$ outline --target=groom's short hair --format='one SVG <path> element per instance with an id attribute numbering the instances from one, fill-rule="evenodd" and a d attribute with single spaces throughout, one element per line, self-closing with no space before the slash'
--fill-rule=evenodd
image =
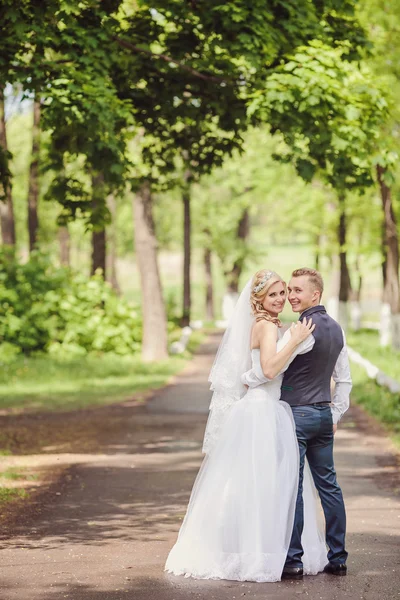
<path id="1" fill-rule="evenodd" d="M 294 270 L 292 273 L 292 277 L 308 276 L 310 282 L 314 288 L 314 289 L 319 290 L 321 297 L 324 289 L 324 285 L 322 277 L 319 271 L 306 267 L 305 267 Z"/>

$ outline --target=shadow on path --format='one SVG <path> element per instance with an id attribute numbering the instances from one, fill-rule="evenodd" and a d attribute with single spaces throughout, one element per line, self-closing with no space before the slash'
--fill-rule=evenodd
<path id="1" fill-rule="evenodd" d="M 184 600 L 195 599 L 220 600 L 248 598 L 290 600 L 301 597 L 317 600 L 393 600 L 398 597 L 399 579 L 396 573 L 399 566 L 400 501 L 395 496 L 392 485 L 381 484 L 382 478 L 397 468 L 387 460 L 390 454 L 384 438 L 357 427 L 358 409 L 351 409 L 341 427 L 336 440 L 336 463 L 347 506 L 348 521 L 349 577 L 336 579 L 325 575 L 305 578 L 304 582 L 285 582 L 277 584 L 256 584 L 221 581 L 200 581 L 170 576 L 163 572 L 166 556 L 174 542 L 185 512 L 191 489 L 201 462 L 201 446 L 209 399 L 207 376 L 213 357 L 208 351 L 196 358 L 192 366 L 176 383 L 158 392 L 145 407 L 120 405 L 103 410 L 85 411 L 84 416 L 95 413 L 94 422 L 101 423 L 97 449 L 89 444 L 80 449 L 79 460 L 69 471 L 65 485 L 53 491 L 52 501 L 44 504 L 39 515 L 14 524 L 12 536 L 1 541 L 2 567 L 1 600 L 59 600 L 66 597 L 75 600 Z"/>

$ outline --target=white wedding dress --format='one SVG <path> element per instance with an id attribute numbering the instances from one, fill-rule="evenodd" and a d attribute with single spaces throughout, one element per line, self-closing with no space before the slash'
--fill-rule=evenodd
<path id="1" fill-rule="evenodd" d="M 177 540 L 166 561 L 165 570 L 173 574 L 196 578 L 264 582 L 280 581 L 292 533 L 298 484 L 299 454 L 293 417 L 289 405 L 279 400 L 283 374 L 275 379 L 249 391 L 230 408 L 216 445 L 204 459 L 193 488 L 186 515 Z M 318 574 L 327 562 L 323 529 L 319 526 L 315 490 L 308 466 L 304 473 L 304 509 L 305 523 L 302 541 L 304 550 L 303 562 L 305 574 Z M 260 367 L 260 350 L 251 350 L 252 365 Z"/>

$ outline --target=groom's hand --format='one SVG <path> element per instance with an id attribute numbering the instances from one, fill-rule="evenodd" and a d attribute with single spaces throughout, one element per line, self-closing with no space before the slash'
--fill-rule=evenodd
<path id="1" fill-rule="evenodd" d="M 335 436 L 337 429 L 337 424 L 333 424 L 333 433 Z"/>

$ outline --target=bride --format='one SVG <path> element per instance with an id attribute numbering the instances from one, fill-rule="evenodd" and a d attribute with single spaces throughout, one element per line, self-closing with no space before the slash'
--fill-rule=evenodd
<path id="1" fill-rule="evenodd" d="M 203 449 L 206 454 L 193 488 L 186 515 L 177 540 L 166 561 L 165 570 L 175 575 L 198 578 L 264 582 L 280 581 L 292 533 L 299 474 L 299 454 L 293 417 L 289 405 L 279 401 L 283 373 L 297 354 L 309 351 L 313 327 L 311 320 L 293 325 L 283 336 L 279 316 L 286 301 L 286 284 L 276 272 L 261 270 L 248 282 L 239 299 L 222 340 L 210 374 L 211 388 L 213 392 Z M 322 571 L 326 561 L 326 548 L 323 534 L 318 525 L 315 489 L 309 472 L 306 468 L 304 482 L 304 528 L 302 540 L 304 573 L 315 574 Z M 261 371 L 271 381 L 246 391 L 240 376 L 252 366 Z"/>

